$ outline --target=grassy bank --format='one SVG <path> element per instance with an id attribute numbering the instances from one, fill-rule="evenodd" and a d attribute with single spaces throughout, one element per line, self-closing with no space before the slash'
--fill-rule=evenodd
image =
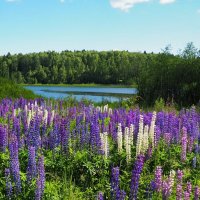
<path id="1" fill-rule="evenodd" d="M 31 91 L 26 89 L 21 86 L 16 84 L 11 81 L 7 80 L 3 78 L 0 78 L 0 99 L 6 98 L 10 98 L 14 99 L 22 97 L 28 99 L 33 99 L 39 97 L 41 96 L 36 95 Z"/>

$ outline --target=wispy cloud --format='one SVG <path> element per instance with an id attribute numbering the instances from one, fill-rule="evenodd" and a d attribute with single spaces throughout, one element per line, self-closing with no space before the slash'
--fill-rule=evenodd
<path id="1" fill-rule="evenodd" d="M 200 14 L 200 9 L 199 10 L 198 8 L 197 13 Z"/>
<path id="2" fill-rule="evenodd" d="M 60 0 L 60 3 L 64 3 L 66 1 L 64 0 Z"/>
<path id="3" fill-rule="evenodd" d="M 6 2 L 11 2 L 9 3 L 21 1 L 19 0 L 6 0 Z"/>
<path id="4" fill-rule="evenodd" d="M 173 3 L 177 0 L 160 0 L 160 3 L 163 4 L 168 4 Z"/>
<path id="5" fill-rule="evenodd" d="M 136 4 L 142 3 L 146 3 L 154 0 L 110 0 L 110 3 L 113 8 L 119 9 L 126 12 Z M 157 1 L 161 4 L 168 4 L 173 3 L 177 0 L 159 0 Z"/>
<path id="6" fill-rule="evenodd" d="M 127 11 L 126 12 L 136 4 L 141 3 L 148 2 L 151 0 L 110 0 L 110 3 L 113 8 L 119 9 L 123 11 Z"/>

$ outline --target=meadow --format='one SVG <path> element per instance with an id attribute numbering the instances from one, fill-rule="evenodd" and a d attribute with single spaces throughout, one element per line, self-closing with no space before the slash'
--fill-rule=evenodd
<path id="1" fill-rule="evenodd" d="M 200 199 L 200 166 L 199 147 L 200 137 L 199 130 L 200 114 L 194 107 L 177 111 L 144 112 L 138 108 L 132 109 L 117 108 L 112 110 L 108 105 L 97 107 L 91 104 L 87 105 L 81 102 L 73 106 L 68 104 L 64 101 L 53 101 L 41 99 L 29 100 L 22 98 L 12 100 L 7 98 L 1 100 L 0 105 L 0 199 L 84 199 L 110 199 L 114 200 L 133 199 Z"/>

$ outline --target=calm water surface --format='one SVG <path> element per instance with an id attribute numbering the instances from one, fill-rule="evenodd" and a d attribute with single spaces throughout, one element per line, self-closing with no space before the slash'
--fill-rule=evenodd
<path id="1" fill-rule="evenodd" d="M 68 86 L 64 87 L 58 86 L 26 86 L 24 87 L 30 90 L 31 90 L 36 94 L 41 95 L 48 98 L 56 98 L 54 99 L 65 98 L 71 96 L 75 97 L 77 100 L 81 100 L 82 98 L 86 98 L 93 101 L 97 102 L 101 102 L 103 100 L 108 100 L 112 102 L 117 101 L 121 99 L 127 98 L 137 93 L 137 89 L 133 88 L 122 88 L 102 87 L 77 87 L 71 86 L 73 87 Z"/>

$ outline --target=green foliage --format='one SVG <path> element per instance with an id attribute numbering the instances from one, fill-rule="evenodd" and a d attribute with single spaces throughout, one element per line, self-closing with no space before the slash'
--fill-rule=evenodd
<path id="1" fill-rule="evenodd" d="M 146 66 L 139 68 L 139 72 L 137 82 L 139 94 L 144 100 L 142 103 L 152 106 L 157 99 L 162 98 L 166 102 L 176 102 L 180 106 L 190 106 L 199 102 L 200 96 L 199 90 L 200 88 L 200 79 L 199 81 L 200 73 L 200 55 L 198 50 L 194 47 L 193 43 L 188 43 L 186 47 L 181 54 L 176 56 L 170 53 L 169 48 L 167 48 L 161 53 L 157 54 L 153 56 L 148 55 L 146 59 Z"/>
<path id="2" fill-rule="evenodd" d="M 13 82 L 6 79 L 0 77 L 0 99 L 7 98 L 18 98 L 23 97 L 29 99 L 33 99 L 37 97 L 39 96 L 33 95 L 35 94 L 31 91 L 27 90 L 20 86 L 14 83 Z"/>
<path id="3" fill-rule="evenodd" d="M 158 99 L 155 101 L 155 107 L 154 105 L 155 111 L 160 111 L 164 110 L 165 104 L 164 99 L 162 98 Z"/>

